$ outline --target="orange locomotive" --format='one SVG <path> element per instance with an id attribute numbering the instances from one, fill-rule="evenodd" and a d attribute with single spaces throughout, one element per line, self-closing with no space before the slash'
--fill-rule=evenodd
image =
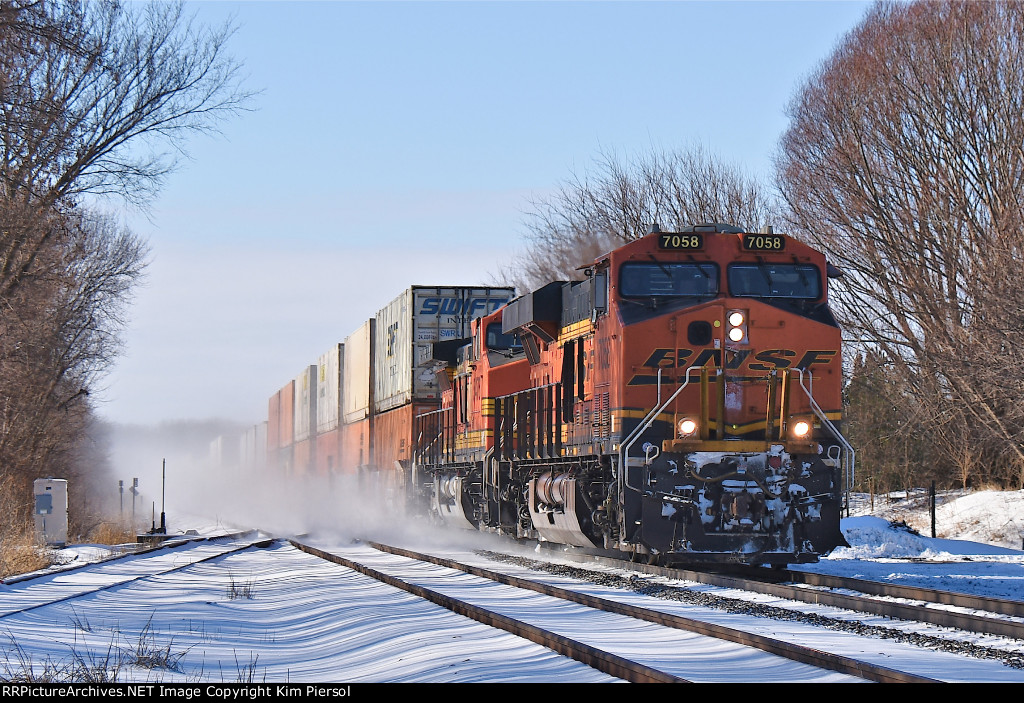
<path id="1" fill-rule="evenodd" d="M 839 274 L 819 252 L 780 233 L 748 233 L 730 225 L 712 224 L 672 233 L 653 231 L 595 261 L 583 282 L 553 282 L 472 323 L 473 338 L 446 365 L 442 410 L 417 417 L 413 473 L 415 485 L 430 496 L 432 512 L 448 523 L 581 547 L 610 549 L 664 564 L 696 562 L 770 564 L 814 561 L 844 542 L 839 529 L 844 477 L 849 486 L 854 453 L 839 432 L 842 373 L 840 331 L 827 305 L 826 277 Z"/>

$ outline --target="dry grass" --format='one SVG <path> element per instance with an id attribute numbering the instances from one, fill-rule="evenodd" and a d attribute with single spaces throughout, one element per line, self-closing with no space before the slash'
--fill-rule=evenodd
<path id="1" fill-rule="evenodd" d="M 115 545 L 119 544 L 134 543 L 136 539 L 135 533 L 131 530 L 131 526 L 125 522 L 103 522 L 91 530 L 86 541 L 96 544 Z"/>
<path id="2" fill-rule="evenodd" d="M 6 578 L 10 576 L 34 571 L 48 567 L 53 563 L 52 553 L 36 542 L 34 536 L 30 533 L 5 537 L 0 540 L 0 578 Z"/>

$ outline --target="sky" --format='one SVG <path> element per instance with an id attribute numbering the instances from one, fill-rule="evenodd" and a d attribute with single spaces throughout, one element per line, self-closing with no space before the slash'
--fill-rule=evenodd
<path id="1" fill-rule="evenodd" d="M 864 2 L 266 2 L 187 2 L 199 22 L 216 26 L 229 20 L 236 28 L 227 49 L 243 66 L 245 88 L 257 92 L 248 111 L 221 123 L 219 136 L 196 135 L 181 146 L 190 154 L 145 212 L 124 211 L 125 222 L 151 246 L 151 264 L 130 310 L 124 353 L 94 398 L 101 416 L 113 422 L 151 425 L 173 420 L 229 419 L 249 426 L 266 419 L 268 397 L 411 285 L 485 285 L 495 283 L 503 267 L 522 249 L 530 203 L 545 198 L 574 174 L 584 174 L 603 153 L 629 159 L 650 151 L 701 147 L 750 173 L 770 176 L 776 143 L 787 126 L 786 107 L 800 86 L 870 6 Z"/>
<path id="2" fill-rule="evenodd" d="M 0 676 L 23 670 L 26 661 L 58 672 L 77 659 L 91 664 L 120 662 L 117 681 L 198 683 L 531 682 L 608 683 L 615 679 L 533 643 L 481 625 L 356 572 L 302 553 L 285 543 L 220 556 L 233 545 L 209 542 L 103 562 L 85 569 L 54 573 L 27 580 L 10 579 L 0 587 Z M 354 524 L 334 519 L 332 533 L 319 528 L 305 538 L 325 550 L 448 595 L 496 609 L 503 614 L 699 682 L 732 682 L 845 681 L 846 675 L 809 673 L 806 667 L 755 650 L 649 624 L 623 623 L 618 616 L 592 614 L 585 608 L 422 563 L 410 568 L 406 559 L 382 553 L 350 538 Z M 929 538 L 896 528 L 875 514 L 843 519 L 842 529 L 851 545 L 800 569 L 1019 600 L 1024 579 L 1024 551 L 989 545 L 1002 541 L 1001 532 L 978 525 L 972 541 Z M 791 620 L 756 618 L 739 612 L 663 599 L 562 576 L 547 575 L 547 582 L 618 602 L 630 603 L 776 638 L 945 681 L 1024 683 L 1024 670 L 890 638 L 863 636 Z M 425 531 L 399 533 L 393 527 L 377 539 L 495 570 L 536 578 L 520 566 L 485 560 L 474 548 L 515 551 L 515 544 L 468 532 L 459 540 Z M 941 505 L 940 527 L 969 515 L 987 514 L 990 528 L 1020 518 L 1024 492 L 977 491 Z M 750 594 L 711 586 L 696 586 L 700 592 L 752 600 L 815 615 L 934 636 L 941 628 Z M 194 527 L 202 535 L 223 535 L 235 525 L 175 511 L 168 525 L 171 533 Z M 1020 653 L 1022 643 L 987 635 L 958 633 L 958 640 Z M 86 562 L 110 555 L 99 545 L 77 545 L 59 551 L 60 557 Z M 877 506 L 881 515 L 901 508 L 912 523 L 928 519 L 921 502 Z M 144 668 L 130 664 L 139 650 L 174 664 L 174 668 Z M 106 590 L 60 602 L 53 601 L 102 588 Z M 666 579 L 639 575 L 659 584 Z M 25 613 L 10 612 L 38 605 Z"/>

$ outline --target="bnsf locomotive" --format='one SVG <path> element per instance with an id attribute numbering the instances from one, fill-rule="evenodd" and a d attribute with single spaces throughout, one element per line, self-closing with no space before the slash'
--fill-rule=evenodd
<path id="1" fill-rule="evenodd" d="M 748 231 L 716 223 L 673 232 L 652 231 L 593 262 L 582 282 L 553 282 L 473 321 L 469 342 L 436 351 L 441 408 L 414 418 L 409 489 L 429 502 L 431 513 L 448 524 L 581 547 L 616 550 L 653 563 L 736 563 L 776 565 L 814 561 L 845 541 L 838 529 L 845 489 L 852 477 L 852 450 L 839 432 L 842 367 L 839 329 L 828 306 L 826 279 L 839 274 L 819 252 L 781 233 Z"/>

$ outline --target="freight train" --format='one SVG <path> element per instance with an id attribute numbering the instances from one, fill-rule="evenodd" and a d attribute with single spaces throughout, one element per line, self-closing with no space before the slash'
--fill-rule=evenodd
<path id="1" fill-rule="evenodd" d="M 657 228 L 592 262 L 581 281 L 556 281 L 517 298 L 506 288 L 410 288 L 291 384 L 293 408 L 284 409 L 287 385 L 270 404 L 267 451 L 292 472 L 301 464 L 321 473 L 352 471 L 385 489 L 406 516 L 420 511 L 445 524 L 587 549 L 615 551 L 649 563 L 779 565 L 814 561 L 844 542 L 838 523 L 852 478 L 853 450 L 841 434 L 841 332 L 828 306 L 826 279 L 842 274 L 821 253 L 784 234 L 707 223 L 668 233 Z M 296 419 L 287 453 L 278 422 L 292 411 Z M 306 398 L 320 396 L 320 415 Z M 337 406 L 334 424 L 323 411 Z"/>

